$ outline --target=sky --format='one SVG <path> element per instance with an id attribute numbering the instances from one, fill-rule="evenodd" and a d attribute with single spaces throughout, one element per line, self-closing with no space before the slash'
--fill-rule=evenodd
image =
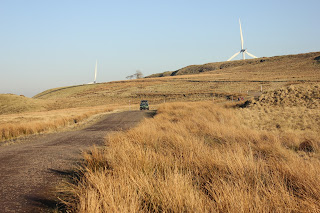
<path id="1" fill-rule="evenodd" d="M 239 17 L 241 19 L 244 41 L 244 46 L 249 52 L 258 57 L 265 57 L 312 52 L 320 51 L 320 25 L 319 0 L 282 0 L 256 1 L 173 0 L 40 0 L 0 0 L 0 93 L 11 93 L 31 97 L 45 90 L 58 87 L 85 84 L 93 81 L 95 61 L 98 60 L 97 82 L 106 82 L 122 80 L 139 70 L 146 76 L 156 73 L 167 71 L 173 71 L 189 65 L 225 61 L 241 49 L 239 27 Z M 236 59 L 242 59 L 240 55 Z"/>

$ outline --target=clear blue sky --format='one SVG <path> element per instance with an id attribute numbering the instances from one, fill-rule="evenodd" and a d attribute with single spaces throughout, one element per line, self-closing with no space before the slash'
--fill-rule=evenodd
<path id="1" fill-rule="evenodd" d="M 320 51 L 320 0 L 278 0 L 260 1 L 170 0 L 120 0 L 116 1 L 80 0 L 0 0 L 0 93 L 7 93 L 22 94 L 30 97 L 44 90 L 57 87 L 93 82 L 95 59 L 99 60 L 97 82 L 106 82 L 125 79 L 125 77 L 139 70 L 145 75 L 166 71 L 173 71 L 191 64 L 201 64 L 226 60 L 236 52 L 240 50 L 240 40 L 238 19 L 241 18 L 245 47 L 251 53 L 259 57 L 302 53 Z"/>

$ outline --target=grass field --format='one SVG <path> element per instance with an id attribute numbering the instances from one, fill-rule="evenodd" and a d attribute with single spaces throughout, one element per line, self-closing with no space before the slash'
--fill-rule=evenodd
<path id="1" fill-rule="evenodd" d="M 241 96 L 245 97 L 258 95 L 261 90 L 266 91 L 272 90 L 291 85 L 320 82 L 320 67 L 317 59 L 320 55 L 320 52 L 287 56 L 281 56 L 269 58 L 255 59 L 226 62 L 212 63 L 204 65 L 193 65 L 179 70 L 192 70 L 182 72 L 183 75 L 168 76 L 164 77 L 148 78 L 126 81 L 120 81 L 90 85 L 82 85 L 70 87 L 53 89 L 39 94 L 34 97 L 36 99 L 55 101 L 50 105 L 52 109 L 84 106 L 92 106 L 108 104 L 116 104 L 128 105 L 129 101 L 133 104 L 138 104 L 141 99 L 148 99 L 151 104 L 159 104 L 164 102 L 212 100 L 214 98 L 218 100 L 225 100 L 233 96 L 237 97 Z M 206 70 L 201 72 L 198 70 Z"/>
<path id="2" fill-rule="evenodd" d="M 256 117 L 243 118 L 248 114 L 248 110 L 252 110 L 252 115 L 256 113 L 256 106 L 242 109 L 229 104 L 225 106 L 220 106 L 207 102 L 187 103 L 173 103 L 161 105 L 158 110 L 158 114 L 153 118 L 145 120 L 141 125 L 131 130 L 110 135 L 106 140 L 106 147 L 100 148 L 94 148 L 84 156 L 85 160 L 80 181 L 67 190 L 69 195 L 65 200 L 69 208 L 75 212 L 316 212 L 320 211 L 320 177 L 319 173 L 320 165 L 320 137 L 318 133 L 320 123 L 315 121 L 309 121 L 317 126 L 310 129 L 306 126 L 288 126 L 280 130 L 267 127 L 272 114 L 274 123 L 280 122 L 287 112 L 272 109 L 256 123 Z M 296 114 L 297 123 L 301 120 L 300 114 Z M 270 106 L 257 109 L 267 110 Z M 309 117 L 310 120 L 319 118 Z"/>

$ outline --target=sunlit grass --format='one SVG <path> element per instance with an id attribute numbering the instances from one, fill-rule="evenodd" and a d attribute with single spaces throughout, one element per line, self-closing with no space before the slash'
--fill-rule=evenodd
<path id="1" fill-rule="evenodd" d="M 122 109 L 119 107 L 110 105 L 110 106 L 87 107 L 85 108 L 72 108 L 65 110 L 57 110 L 37 112 L 23 113 L 10 114 L 0 115 L 0 142 L 17 138 L 23 136 L 43 133 L 47 132 L 51 132 L 59 130 L 64 127 L 73 126 L 77 126 L 83 121 L 89 118 L 94 115 L 108 112 L 112 111 L 116 109 Z"/>
<path id="2" fill-rule="evenodd" d="M 50 105 L 53 109 L 60 108 L 87 106 L 93 106 L 107 104 L 128 104 L 129 102 L 138 104 L 141 99 L 147 99 L 153 104 L 159 104 L 165 102 L 190 101 L 197 101 L 212 100 L 213 97 L 225 100 L 227 96 L 244 97 L 256 96 L 261 91 L 271 91 L 286 86 L 294 84 L 307 84 L 320 81 L 320 67 L 316 64 L 315 57 L 320 55 L 320 52 L 297 55 L 255 59 L 243 61 L 221 62 L 199 65 L 194 65 L 179 69 L 186 75 L 171 76 L 123 81 L 119 81 L 92 85 L 84 85 L 72 87 L 58 88 L 56 92 L 52 92 L 53 90 L 42 92 L 43 96 L 34 96 L 42 99 L 51 100 L 55 98 L 56 102 Z M 196 75 L 191 73 L 199 73 L 199 70 L 206 70 Z"/>
<path id="3" fill-rule="evenodd" d="M 319 151 L 320 140 L 319 135 L 312 131 L 308 134 L 297 132 L 269 132 L 247 127 L 242 121 L 242 111 L 235 108 L 226 108 L 206 102 L 196 103 L 178 103 L 162 105 L 158 110 L 158 114 L 153 118 L 145 120 L 141 125 L 126 132 L 115 133 L 108 136 L 105 148 L 94 148 L 91 153 L 86 153 L 82 180 L 69 190 L 73 191 L 73 196 L 69 197 L 68 204 L 75 212 L 209 212 L 315 212 L 320 210 L 320 176 L 318 172 L 320 168 L 320 160 Z"/>

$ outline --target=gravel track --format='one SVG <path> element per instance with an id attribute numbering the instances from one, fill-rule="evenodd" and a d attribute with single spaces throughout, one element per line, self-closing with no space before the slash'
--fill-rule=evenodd
<path id="1" fill-rule="evenodd" d="M 0 147 L 0 212 L 49 212 L 56 208 L 58 202 L 55 195 L 55 188 L 63 179 L 67 175 L 74 169 L 76 165 L 81 159 L 81 152 L 87 150 L 93 145 L 103 145 L 105 137 L 109 132 L 128 129 L 136 125 L 145 117 L 151 117 L 156 113 L 152 111 L 127 111 L 125 112 L 110 114 L 91 126 L 81 130 L 75 131 L 57 133 L 38 136 L 32 139 L 27 139 L 23 143 L 19 143 Z"/>

